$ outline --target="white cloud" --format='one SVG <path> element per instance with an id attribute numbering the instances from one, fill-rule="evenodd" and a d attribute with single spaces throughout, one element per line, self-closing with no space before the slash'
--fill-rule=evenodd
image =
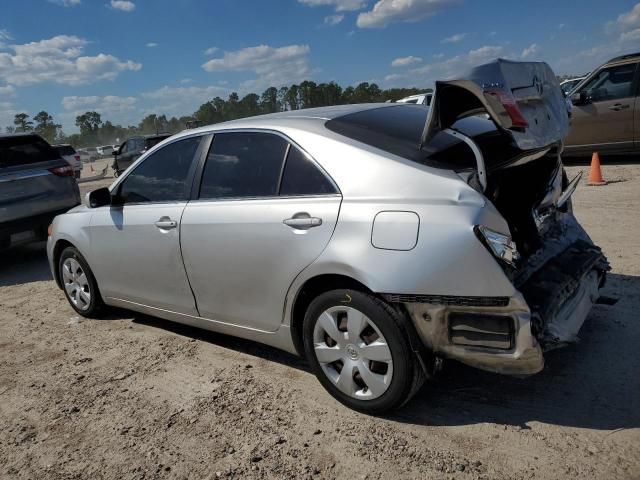
<path id="1" fill-rule="evenodd" d="M 540 49 L 539 47 L 535 42 L 527 47 L 522 51 L 521 56 L 522 59 L 526 59 L 536 55 L 539 51 Z"/>
<path id="2" fill-rule="evenodd" d="M 556 62 L 556 66 L 569 73 L 582 72 L 587 71 L 615 56 L 639 50 L 637 45 L 640 41 L 640 3 L 636 3 L 634 7 L 630 10 L 621 14 L 614 20 L 609 21 L 604 24 L 604 28 L 607 33 L 611 35 L 616 34 L 615 38 L 611 37 L 608 41 L 598 44 L 572 55 L 560 59 Z M 581 41 L 587 41 L 586 37 Z"/>
<path id="3" fill-rule="evenodd" d="M 145 112 L 152 113 L 164 114 L 168 116 L 181 116 L 190 114 L 198 108 L 202 104 L 213 99 L 216 96 L 226 97 L 230 92 L 228 88 L 217 86 L 170 86 L 166 85 L 158 89 L 146 92 L 141 95 L 142 99 L 147 101 L 147 107 L 145 107 Z"/>
<path id="4" fill-rule="evenodd" d="M 180 80 L 180 83 L 183 84 L 187 84 L 192 82 L 192 79 L 190 78 L 184 78 Z"/>
<path id="5" fill-rule="evenodd" d="M 159 44 L 154 42 L 150 42 L 146 44 L 146 47 L 150 48 L 154 48 L 159 46 Z"/>
<path id="6" fill-rule="evenodd" d="M 626 32 L 622 33 L 619 38 L 620 43 L 621 42 L 635 42 L 640 41 L 640 28 L 636 28 L 636 29 Z"/>
<path id="7" fill-rule="evenodd" d="M 436 80 L 443 79 L 449 79 L 457 77 L 463 74 L 471 68 L 488 62 L 500 57 L 505 57 L 503 46 L 489 46 L 481 47 L 477 49 L 471 50 L 465 54 L 458 55 L 445 60 L 433 63 L 411 70 L 412 73 L 424 76 L 423 82 L 428 86 Z M 413 77 L 413 83 L 419 82 L 419 79 Z"/>
<path id="8" fill-rule="evenodd" d="M 209 56 L 214 54 L 220 49 L 217 47 L 210 47 L 204 51 L 204 55 Z"/>
<path id="9" fill-rule="evenodd" d="M 630 11 L 620 14 L 615 21 L 611 21 L 606 24 L 607 29 L 610 31 L 614 30 L 627 31 L 640 27 L 640 3 L 637 3 Z"/>
<path id="10" fill-rule="evenodd" d="M 133 110 L 137 101 L 135 97 L 107 96 L 64 96 L 61 103 L 65 110 L 94 110 L 102 114 L 111 114 L 120 112 Z"/>
<path id="11" fill-rule="evenodd" d="M 361 28 L 380 28 L 394 22 L 415 22 L 434 15 L 443 9 L 459 3 L 459 0 L 378 0 L 371 11 L 364 12 L 359 14 L 357 20 L 357 26 Z"/>
<path id="12" fill-rule="evenodd" d="M 437 54 L 433 54 L 432 57 L 437 60 L 437 59 L 441 59 L 444 58 L 445 55 L 443 53 L 439 53 Z"/>
<path id="13" fill-rule="evenodd" d="M 51 3 L 61 6 L 67 7 L 71 7 L 76 6 L 81 4 L 81 0 L 47 0 Z"/>
<path id="14" fill-rule="evenodd" d="M 90 83 L 101 80 L 114 80 L 122 71 L 136 71 L 141 68 L 141 64 L 131 61 L 122 61 L 113 55 L 101 53 L 94 56 L 82 56 L 84 48 L 89 42 L 76 36 L 60 35 L 52 38 L 20 45 L 13 45 L 9 47 L 14 53 L 0 52 L 0 79 L 9 84 L 18 85 L 26 85 L 47 82 L 70 85 L 77 85 Z"/>
<path id="15" fill-rule="evenodd" d="M 241 71 L 251 71 L 258 75 L 258 78 L 243 83 L 241 87 L 246 89 L 267 86 L 277 86 L 301 80 L 311 73 L 308 63 L 308 56 L 310 49 L 308 45 L 292 45 L 280 47 L 273 47 L 266 45 L 261 45 L 230 52 L 225 52 L 222 58 L 211 59 L 202 65 L 203 70 L 210 72 Z"/>
<path id="16" fill-rule="evenodd" d="M 407 77 L 406 75 L 394 73 L 395 74 L 390 74 L 384 77 L 384 81 L 387 82 L 392 82 L 403 79 Z"/>
<path id="17" fill-rule="evenodd" d="M 0 86 L 0 97 L 13 97 L 15 94 L 15 89 L 14 87 L 10 85 L 5 85 L 7 86 Z"/>
<path id="18" fill-rule="evenodd" d="M 137 124 L 142 117 L 141 113 L 137 107 L 138 100 L 134 97 L 124 97 L 108 95 L 109 96 L 69 96 L 63 97 L 61 103 L 65 111 L 54 115 L 55 120 L 61 123 L 65 132 L 70 133 L 77 131 L 75 124 L 76 117 L 83 114 L 88 111 L 95 111 L 101 115 L 103 121 L 110 121 L 115 124 L 121 124 L 126 125 Z"/>
<path id="19" fill-rule="evenodd" d="M 135 8 L 135 4 L 131 1 L 127 0 L 111 0 L 110 3 L 111 8 L 118 10 L 120 10 L 126 12 L 131 12 L 136 9 Z"/>
<path id="20" fill-rule="evenodd" d="M 417 63 L 421 63 L 423 60 L 422 58 L 414 56 L 408 56 L 406 57 L 400 57 L 395 59 L 391 62 L 391 66 L 394 67 L 404 67 L 412 65 Z"/>
<path id="21" fill-rule="evenodd" d="M 314 7 L 321 6 L 330 6 L 334 7 L 336 11 L 351 11 L 358 10 L 362 8 L 366 5 L 365 1 L 361 0 L 298 0 L 298 2 L 308 6 Z"/>
<path id="22" fill-rule="evenodd" d="M 13 40 L 13 39 L 9 31 L 5 29 L 0 29 L 0 47 L 4 46 L 3 45 L 3 41 L 9 41 Z"/>
<path id="23" fill-rule="evenodd" d="M 343 21 L 345 15 L 341 14 L 335 14 L 337 15 L 332 15 L 324 17 L 324 23 L 325 25 L 334 26 L 338 24 Z"/>
<path id="24" fill-rule="evenodd" d="M 467 35 L 467 33 L 459 33 L 453 35 L 449 37 L 447 37 L 441 40 L 441 43 L 445 44 L 450 43 L 458 43 L 462 41 Z"/>

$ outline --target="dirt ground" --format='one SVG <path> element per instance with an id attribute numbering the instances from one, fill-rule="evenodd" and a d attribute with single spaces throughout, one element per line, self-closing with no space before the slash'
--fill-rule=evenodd
<path id="1" fill-rule="evenodd" d="M 264 346 L 118 310 L 102 321 L 87 321 L 76 316 L 50 278 L 42 244 L 20 248 L 0 255 L 0 478 L 69 479 L 207 478 L 474 479 L 640 479 L 640 214 L 640 164 L 623 163 L 604 165 L 605 178 L 618 181 L 604 187 L 580 187 L 573 199 L 578 218 L 609 257 L 613 269 L 604 294 L 620 299 L 614 306 L 597 305 L 589 316 L 577 345 L 549 353 L 544 372 L 525 380 L 481 372 L 450 362 L 438 381 L 428 384 L 402 411 L 383 418 L 368 417 L 341 406 L 326 393 L 300 359 Z M 107 179 L 82 186 L 85 191 L 111 182 Z M 569 166 L 570 175 L 587 166 Z"/>

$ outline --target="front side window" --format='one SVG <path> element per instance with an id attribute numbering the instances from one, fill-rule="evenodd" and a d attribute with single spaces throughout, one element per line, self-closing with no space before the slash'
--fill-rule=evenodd
<path id="1" fill-rule="evenodd" d="M 593 102 L 619 99 L 633 96 L 632 87 L 635 71 L 638 64 L 628 64 L 604 69 L 598 72 L 581 90 L 585 90 L 587 95 Z"/>
<path id="2" fill-rule="evenodd" d="M 209 152 L 202 177 L 199 199 L 265 197 L 277 195 L 279 182 L 285 155 L 288 143 L 282 137 L 267 133 L 244 132 L 216 133 Z"/>
<path id="3" fill-rule="evenodd" d="M 165 146 L 148 157 L 129 174 L 120 185 L 119 193 L 124 203 L 161 202 L 183 201 L 187 200 L 190 188 L 188 182 L 190 169 L 202 137 L 193 137 L 177 141 Z"/>
<path id="4" fill-rule="evenodd" d="M 307 157 L 302 151 L 292 145 L 288 153 L 280 190 L 280 195 L 285 196 L 318 195 L 335 194 L 337 191 L 333 184 L 312 160 Z"/>

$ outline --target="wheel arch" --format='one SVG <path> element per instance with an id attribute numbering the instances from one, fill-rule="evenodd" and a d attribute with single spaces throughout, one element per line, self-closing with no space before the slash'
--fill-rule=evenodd
<path id="1" fill-rule="evenodd" d="M 58 267 L 61 255 L 65 248 L 70 247 L 78 248 L 68 240 L 64 239 L 58 239 L 54 245 L 52 257 L 53 265 L 53 271 L 54 279 L 59 288 L 62 289 L 63 287 Z"/>
<path id="2" fill-rule="evenodd" d="M 417 356 L 424 372 L 430 371 L 426 363 L 431 363 L 433 357 L 422 342 L 415 327 L 408 314 L 404 305 L 389 303 L 377 293 L 373 291 L 362 282 L 348 275 L 332 273 L 324 273 L 312 277 L 306 280 L 298 290 L 291 307 L 290 328 L 292 341 L 298 355 L 304 358 L 303 333 L 303 322 L 306 311 L 311 302 L 319 295 L 330 290 L 343 289 L 351 289 L 374 295 L 387 304 L 394 312 L 409 341 L 411 349 Z"/>
<path id="3" fill-rule="evenodd" d="M 302 327 L 306 311 L 310 303 L 319 295 L 325 292 L 338 289 L 352 289 L 369 293 L 373 293 L 367 286 L 354 278 L 343 274 L 319 274 L 306 280 L 298 290 L 292 305 L 290 323 L 291 335 L 296 350 L 299 355 L 304 358 L 304 352 L 302 332 Z"/>

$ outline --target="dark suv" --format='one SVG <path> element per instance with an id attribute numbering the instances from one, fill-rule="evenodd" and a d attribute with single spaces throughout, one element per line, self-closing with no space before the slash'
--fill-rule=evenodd
<path id="1" fill-rule="evenodd" d="M 46 239 L 48 226 L 56 215 L 63 213 L 80 203 L 80 195 L 78 186 L 74 176 L 74 169 L 47 142 L 37 135 L 31 134 L 18 134 L 4 135 L 0 134 L 0 249 L 34 240 Z"/>
<path id="2" fill-rule="evenodd" d="M 136 136 L 128 138 L 118 149 L 113 152 L 114 160 L 112 167 L 114 171 L 114 175 L 117 177 L 141 156 L 145 152 L 162 141 L 171 136 L 171 134 L 155 134 L 157 135 Z"/>

